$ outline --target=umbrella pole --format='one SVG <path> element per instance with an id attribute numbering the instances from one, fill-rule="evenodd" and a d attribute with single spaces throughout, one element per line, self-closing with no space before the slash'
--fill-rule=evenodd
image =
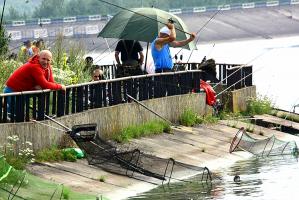
<path id="1" fill-rule="evenodd" d="M 149 42 L 147 42 L 147 46 L 146 55 L 145 62 L 144 71 L 146 75 L 147 60 L 148 54 Z"/>

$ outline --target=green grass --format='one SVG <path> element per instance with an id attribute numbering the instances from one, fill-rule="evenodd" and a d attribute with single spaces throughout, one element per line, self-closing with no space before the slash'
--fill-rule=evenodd
<path id="1" fill-rule="evenodd" d="M 196 113 L 190 109 L 188 109 L 184 110 L 184 111 L 180 117 L 180 124 L 181 124 L 185 126 L 194 126 L 195 124 L 202 123 L 202 118 L 198 117 Z"/>
<path id="2" fill-rule="evenodd" d="M 217 117 L 210 115 L 202 116 L 198 116 L 195 112 L 190 109 L 186 109 L 182 114 L 180 117 L 180 124 L 184 125 L 185 126 L 193 126 L 197 124 L 212 124 L 217 123 L 219 119 Z"/>
<path id="3" fill-rule="evenodd" d="M 36 161 L 41 162 L 55 162 L 64 161 L 75 162 L 77 159 L 75 153 L 76 152 L 69 151 L 65 151 L 56 147 L 51 147 L 53 148 L 45 149 L 44 149 L 40 151 L 36 154 Z"/>
<path id="4" fill-rule="evenodd" d="M 160 134 L 164 132 L 169 133 L 170 133 L 171 129 L 169 124 L 163 121 L 152 121 L 140 125 L 136 125 L 130 126 L 126 128 L 122 129 L 122 132 L 121 130 L 120 134 L 114 136 L 113 139 L 120 143 L 127 142 L 131 139 L 136 138 L 158 134 Z"/>

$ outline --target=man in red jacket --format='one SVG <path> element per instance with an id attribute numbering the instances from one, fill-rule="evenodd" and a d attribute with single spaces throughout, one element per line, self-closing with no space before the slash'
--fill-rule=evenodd
<path id="1" fill-rule="evenodd" d="M 63 85 L 55 83 L 52 72 L 51 65 L 50 65 L 52 58 L 52 53 L 47 50 L 42 50 L 39 54 L 34 56 L 30 58 L 28 62 L 18 68 L 9 78 L 6 83 L 6 88 L 4 89 L 4 93 L 15 92 L 27 91 L 39 89 L 66 90 L 66 87 Z"/>
<path id="2" fill-rule="evenodd" d="M 6 83 L 6 87 L 4 89 L 4 93 L 27 91 L 39 89 L 63 90 L 66 91 L 66 87 L 63 85 L 55 83 L 52 72 L 51 65 L 50 65 L 52 58 L 52 53 L 47 50 L 42 50 L 39 54 L 34 56 L 30 58 L 28 62 L 21 66 L 15 71 L 13 73 L 8 79 Z M 8 98 L 8 113 L 10 111 L 11 98 Z"/>

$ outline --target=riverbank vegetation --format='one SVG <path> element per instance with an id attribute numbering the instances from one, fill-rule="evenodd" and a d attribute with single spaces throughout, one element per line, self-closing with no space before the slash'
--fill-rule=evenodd
<path id="1" fill-rule="evenodd" d="M 71 188 L 65 187 L 63 185 L 50 182 L 37 177 L 27 172 L 26 170 L 29 164 L 39 161 L 48 161 L 46 162 L 55 161 L 76 161 L 77 155 L 73 148 L 63 149 L 54 148 L 49 149 L 45 149 L 35 154 L 33 152 L 32 143 L 28 141 L 24 143 L 20 143 L 19 137 L 17 135 L 7 136 L 7 142 L 0 148 L 0 199 L 9 199 L 11 195 L 19 199 L 76 199 L 81 200 L 92 199 L 96 199 L 95 195 L 77 193 L 71 190 Z"/>
<path id="2" fill-rule="evenodd" d="M 200 116 L 191 109 L 186 109 L 182 114 L 180 117 L 180 124 L 184 125 L 185 126 L 193 126 L 199 124 L 213 124 L 218 122 L 218 120 L 231 120 L 232 122 L 232 127 L 236 127 L 236 123 L 240 120 L 244 120 L 249 121 L 245 118 L 251 117 L 255 115 L 269 114 L 274 113 L 273 110 L 274 105 L 271 100 L 268 97 L 264 96 L 259 96 L 255 98 L 249 98 L 247 101 L 247 110 L 242 112 L 233 113 L 227 108 L 219 112 L 220 113 L 216 116 L 211 114 L 209 115 L 204 116 Z M 251 125 L 250 124 L 247 128 L 248 133 L 253 131 L 253 129 Z M 284 117 L 287 115 L 283 114 L 279 114 Z"/>

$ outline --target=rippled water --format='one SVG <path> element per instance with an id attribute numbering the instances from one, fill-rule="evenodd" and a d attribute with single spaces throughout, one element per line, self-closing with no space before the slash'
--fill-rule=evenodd
<path id="1" fill-rule="evenodd" d="M 131 200 L 135 199 L 168 200 L 198 200 L 205 199 L 246 200 L 256 199 L 261 200 L 290 200 L 299 198 L 299 191 L 298 187 L 299 175 L 299 166 L 297 158 L 289 156 L 289 157 L 254 158 L 244 161 L 240 161 L 228 169 L 221 169 L 216 172 L 217 176 L 212 183 L 201 183 L 195 182 L 196 177 L 192 178 L 194 182 L 190 183 L 177 183 L 162 187 L 162 186 L 140 195 L 136 197 L 128 198 Z M 234 182 L 234 178 L 236 175 L 240 176 L 240 182 Z"/>

